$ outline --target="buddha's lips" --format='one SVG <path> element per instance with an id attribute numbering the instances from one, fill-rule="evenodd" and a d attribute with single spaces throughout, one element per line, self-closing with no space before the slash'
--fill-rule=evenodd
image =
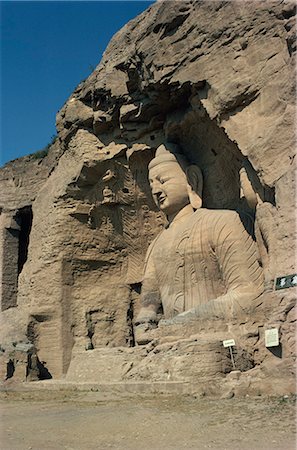
<path id="1" fill-rule="evenodd" d="M 166 197 L 164 196 L 160 197 L 159 196 L 158 201 L 159 203 L 163 203 L 166 199 Z"/>

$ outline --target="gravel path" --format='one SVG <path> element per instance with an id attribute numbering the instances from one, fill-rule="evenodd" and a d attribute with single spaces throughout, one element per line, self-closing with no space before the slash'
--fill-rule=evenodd
<path id="1" fill-rule="evenodd" d="M 242 450 L 296 450 L 295 434 L 295 407 L 293 398 L 267 399 L 261 397 L 240 399 L 217 400 L 206 398 L 155 396 L 122 396 L 92 392 L 4 392 L 0 392 L 1 418 L 1 450 L 94 450 L 114 449 L 131 450 L 170 450 L 193 449 Z"/>

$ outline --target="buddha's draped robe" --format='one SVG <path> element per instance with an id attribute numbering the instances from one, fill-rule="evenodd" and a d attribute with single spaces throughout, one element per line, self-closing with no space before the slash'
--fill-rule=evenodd
<path id="1" fill-rule="evenodd" d="M 165 319 L 169 319 L 193 308 L 197 308 L 197 315 L 203 317 L 210 315 L 229 315 L 238 310 L 244 310 L 250 301 L 258 297 L 263 291 L 263 276 L 259 261 L 257 246 L 245 229 L 237 213 L 233 211 L 200 209 L 188 217 L 186 221 L 175 221 L 154 240 L 148 250 L 146 259 L 141 298 L 143 311 L 148 307 L 153 307 L 157 311 L 162 304 Z"/>

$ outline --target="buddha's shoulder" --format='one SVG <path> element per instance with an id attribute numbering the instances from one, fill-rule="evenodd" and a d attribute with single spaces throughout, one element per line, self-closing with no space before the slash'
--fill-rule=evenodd
<path id="1" fill-rule="evenodd" d="M 194 222 L 201 220 L 210 222 L 210 224 L 214 224 L 220 222 L 224 223 L 238 221 L 239 217 L 238 213 L 234 210 L 214 209 L 201 208 L 201 209 L 195 211 L 194 215 L 193 216 Z"/>

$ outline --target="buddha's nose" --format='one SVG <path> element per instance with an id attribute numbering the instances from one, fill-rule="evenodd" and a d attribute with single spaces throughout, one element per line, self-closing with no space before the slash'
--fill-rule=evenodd
<path id="1" fill-rule="evenodd" d="M 151 189 L 152 193 L 152 194 L 157 196 L 161 194 L 162 190 L 161 189 L 161 184 L 159 183 L 154 183 Z"/>

